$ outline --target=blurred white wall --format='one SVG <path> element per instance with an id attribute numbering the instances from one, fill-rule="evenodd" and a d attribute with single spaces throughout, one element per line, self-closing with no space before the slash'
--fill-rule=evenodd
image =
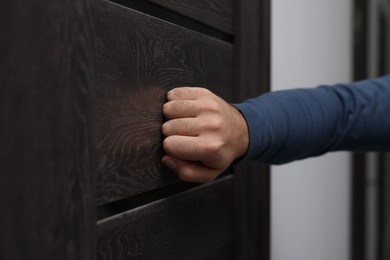
<path id="1" fill-rule="evenodd" d="M 318 158 L 305 160 L 271 168 L 272 177 L 271 212 L 271 250 L 272 260 L 349 260 L 350 202 L 350 154 L 342 152 L 328 154 Z M 298 87 L 312 87 L 322 84 L 330 84 L 350 81 L 352 68 L 352 0 L 272 0 L 272 90 L 277 90 Z"/>

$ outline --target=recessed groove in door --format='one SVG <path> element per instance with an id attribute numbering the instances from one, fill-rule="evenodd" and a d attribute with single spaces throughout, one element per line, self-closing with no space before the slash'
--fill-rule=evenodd
<path id="1" fill-rule="evenodd" d="M 235 3 L 238 1 L 232 0 L 163 0 L 143 0 L 157 5 L 190 18 L 231 35 L 234 35 L 234 21 L 235 17 L 234 12 L 238 8 L 235 8 Z"/>
<path id="2" fill-rule="evenodd" d="M 189 29 L 221 40 L 226 42 L 233 43 L 235 38 L 231 35 L 188 17 L 174 12 L 167 9 L 145 1 L 139 0 L 109 0 L 109 1 L 132 9 L 146 14 Z"/>
<path id="3" fill-rule="evenodd" d="M 195 183 L 179 182 L 160 188 L 148 191 L 144 193 L 104 204 L 104 205 L 97 206 L 97 221 L 119 214 L 130 210 L 140 206 L 148 204 L 152 202 L 178 194 L 182 192 L 188 191 L 201 185 L 200 183 Z M 217 178 L 222 179 L 233 174 L 234 169 L 231 167 Z"/>
<path id="4" fill-rule="evenodd" d="M 195 183 L 188 183 L 180 182 L 157 189 L 153 190 L 134 196 L 109 203 L 102 205 L 97 207 L 97 219 L 98 221 L 118 214 L 149 203 L 162 199 L 187 190 L 191 189 L 200 185 Z"/>
<path id="5" fill-rule="evenodd" d="M 98 259 L 103 260 L 132 259 L 222 259 L 231 260 L 233 253 L 232 243 L 233 237 L 232 233 L 233 217 L 233 176 L 228 176 L 210 184 L 206 184 L 176 195 L 147 204 L 97 222 L 97 249 Z"/>

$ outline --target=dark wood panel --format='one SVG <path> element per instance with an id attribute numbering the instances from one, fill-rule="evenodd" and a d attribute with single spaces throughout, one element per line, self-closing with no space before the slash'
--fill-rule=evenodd
<path id="1" fill-rule="evenodd" d="M 154 17 L 176 25 L 207 35 L 211 37 L 216 38 L 228 42 L 232 43 L 234 40 L 234 36 L 229 33 L 211 26 L 203 21 L 211 18 L 206 15 L 217 15 L 211 11 L 199 10 L 198 9 L 199 13 L 195 12 L 192 14 L 202 20 L 197 20 L 188 16 L 184 15 L 184 12 L 179 12 L 178 8 L 173 6 L 173 8 L 167 8 L 172 5 L 167 2 L 162 2 L 159 4 L 150 1 L 144 0 L 110 0 L 113 2 L 137 11 Z M 192 12 L 195 10 L 190 9 L 186 11 Z M 191 6 L 192 2 L 188 5 Z"/>
<path id="2" fill-rule="evenodd" d="M 231 245 L 232 238 L 233 183 L 231 175 L 210 184 L 204 185 L 174 196 L 166 198 L 98 222 L 98 251 L 99 259 L 123 260 L 128 259 L 231 259 L 233 254 Z"/>
<path id="3" fill-rule="evenodd" d="M 161 124 L 163 123 L 162 106 L 166 98 L 166 91 L 176 86 L 206 86 L 226 99 L 231 100 L 232 94 L 232 45 L 162 21 L 118 5 L 107 2 L 100 2 L 97 15 L 98 35 L 96 40 L 97 50 L 97 83 L 94 92 L 94 123 L 96 135 L 97 171 L 97 201 L 99 205 L 160 187 L 178 181 L 174 174 L 161 168 L 162 147 Z"/>
<path id="4" fill-rule="evenodd" d="M 154 3 L 189 17 L 215 28 L 230 34 L 233 34 L 233 0 L 200 0 L 196 1 L 190 0 L 146 0 L 153 3 Z"/>
<path id="5" fill-rule="evenodd" d="M 93 82 L 93 26 L 90 3 L 86 0 L 60 1 L 36 1 L 6 0 L 1 2 L 0 15 L 0 179 L 0 259 L 9 260 L 24 259 L 37 260 L 48 259 L 95 260 L 95 221 L 94 182 L 91 167 L 89 124 L 89 94 L 90 86 Z"/>
<path id="6" fill-rule="evenodd" d="M 235 259 L 266 260 L 270 260 L 270 182 L 269 167 L 255 162 L 243 162 L 236 169 L 234 187 L 235 185 L 235 218 L 234 237 Z M 237 19 L 236 25 L 235 76 L 235 102 L 241 102 L 246 99 L 257 96 L 262 93 L 269 91 L 270 83 L 270 24 L 271 0 L 265 0 L 261 1 L 255 0 L 236 1 Z"/>

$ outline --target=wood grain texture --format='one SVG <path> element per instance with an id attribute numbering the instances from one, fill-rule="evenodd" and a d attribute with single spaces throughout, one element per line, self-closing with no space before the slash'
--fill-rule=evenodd
<path id="1" fill-rule="evenodd" d="M 0 199 L 1 210 L 0 219 L 0 259 L 9 260 L 23 259 L 36 260 L 48 259 L 95 260 L 95 226 L 94 182 L 91 167 L 88 98 L 89 90 L 93 80 L 93 26 L 90 3 L 86 0 L 56 1 L 43 0 L 39 1 L 5 0 L 1 2 L 0 15 Z"/>
<path id="2" fill-rule="evenodd" d="M 269 167 L 255 162 L 243 162 L 236 169 L 234 187 L 235 185 L 235 224 L 234 237 L 235 259 L 262 260 L 270 260 L 270 182 Z M 271 0 L 265 0 L 261 1 L 255 0 L 236 1 L 237 19 L 236 24 L 235 66 L 235 102 L 240 102 L 248 98 L 257 96 L 262 93 L 269 91 L 270 83 L 270 16 L 271 10 L 270 6 Z"/>
<path id="3" fill-rule="evenodd" d="M 233 0 L 200 0 L 196 1 L 188 0 L 146 0 L 164 7 L 206 24 L 210 26 L 230 34 L 233 34 Z"/>
<path id="4" fill-rule="evenodd" d="M 207 87 L 226 99 L 232 100 L 232 45 L 162 21 L 118 5 L 107 2 L 100 2 L 97 15 L 98 36 L 96 40 L 97 50 L 97 82 L 94 92 L 94 120 L 97 161 L 97 201 L 99 205 L 160 187 L 178 181 L 174 174 L 161 168 L 162 146 L 161 126 L 163 122 L 162 106 L 165 101 L 167 90 L 177 86 L 202 86 Z"/>
<path id="5" fill-rule="evenodd" d="M 98 222 L 98 259 L 112 260 L 139 259 L 231 259 L 233 254 L 231 245 L 232 237 L 233 183 L 232 176 L 228 176 L 211 184 L 204 185 L 177 195 L 143 206 Z"/>

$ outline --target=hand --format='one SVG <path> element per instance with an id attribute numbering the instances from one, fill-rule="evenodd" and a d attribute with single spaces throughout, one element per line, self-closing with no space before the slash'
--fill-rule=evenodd
<path id="1" fill-rule="evenodd" d="M 163 114 L 168 121 L 162 125 L 162 132 L 165 137 L 163 145 L 166 155 L 163 156 L 162 162 L 176 173 L 181 180 L 189 182 L 210 182 L 227 169 L 232 162 L 246 153 L 248 148 L 249 140 L 248 128 L 245 120 L 241 113 L 235 108 L 208 90 L 203 88 L 180 87 L 172 90 L 167 93 L 167 102 L 163 107 Z"/>

